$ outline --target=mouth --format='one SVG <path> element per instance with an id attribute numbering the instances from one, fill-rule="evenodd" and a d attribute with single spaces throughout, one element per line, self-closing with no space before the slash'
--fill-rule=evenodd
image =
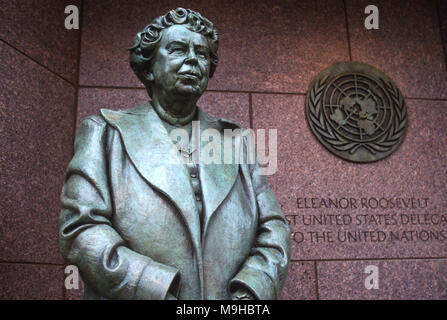
<path id="1" fill-rule="evenodd" d="M 195 80 L 200 80 L 201 78 L 200 74 L 199 74 L 192 72 L 181 72 L 183 73 L 179 73 L 179 75 L 181 78 Z"/>

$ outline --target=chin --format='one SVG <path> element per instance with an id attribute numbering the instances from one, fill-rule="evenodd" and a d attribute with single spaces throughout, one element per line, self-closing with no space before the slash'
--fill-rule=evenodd
<path id="1" fill-rule="evenodd" d="M 204 92 L 206 88 L 202 88 L 198 85 L 190 85 L 182 84 L 184 85 L 180 85 L 177 89 L 177 92 L 183 94 L 200 95 Z"/>

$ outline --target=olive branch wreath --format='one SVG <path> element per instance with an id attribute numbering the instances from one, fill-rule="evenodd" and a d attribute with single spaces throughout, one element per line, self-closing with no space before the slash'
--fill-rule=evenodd
<path id="1" fill-rule="evenodd" d="M 335 149 L 341 151 L 347 151 L 352 155 L 358 148 L 363 147 L 374 155 L 378 152 L 386 152 L 391 150 L 404 137 L 406 130 L 407 118 L 407 114 L 403 98 L 397 87 L 390 81 L 382 81 L 390 95 L 396 107 L 394 108 L 396 113 L 389 131 L 378 140 L 373 142 L 358 143 L 347 140 L 342 136 L 331 128 L 331 126 L 324 121 L 323 110 L 321 101 L 323 92 L 326 86 L 326 82 L 328 75 L 316 81 L 307 95 L 307 106 L 309 111 L 307 114 L 308 121 L 310 126 L 315 132 L 319 134 L 320 139 L 329 144 Z"/>

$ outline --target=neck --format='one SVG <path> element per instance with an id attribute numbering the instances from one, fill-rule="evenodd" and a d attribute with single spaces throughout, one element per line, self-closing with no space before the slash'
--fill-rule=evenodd
<path id="1" fill-rule="evenodd" d="M 193 97 L 183 97 L 179 98 L 167 95 L 161 95 L 154 94 L 152 98 L 152 103 L 154 108 L 162 120 L 174 125 L 183 125 L 192 121 L 194 117 L 196 110 L 196 103 L 199 98 Z"/>
<path id="2" fill-rule="evenodd" d="M 196 113 L 196 106 L 191 112 L 185 116 L 174 115 L 159 104 L 154 101 L 153 101 L 152 105 L 155 110 L 160 118 L 164 121 L 172 125 L 184 125 L 191 122 L 194 118 Z"/>

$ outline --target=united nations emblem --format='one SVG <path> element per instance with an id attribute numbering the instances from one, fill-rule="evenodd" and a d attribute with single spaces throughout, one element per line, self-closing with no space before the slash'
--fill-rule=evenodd
<path id="1" fill-rule="evenodd" d="M 406 133 L 408 120 L 405 103 L 401 93 L 391 79 L 382 72 L 371 66 L 357 62 L 339 62 L 324 70 L 313 80 L 307 94 L 306 101 L 306 116 L 309 126 L 316 137 L 328 150 L 346 160 L 357 162 L 370 162 L 379 160 L 391 154 L 402 142 Z"/>

